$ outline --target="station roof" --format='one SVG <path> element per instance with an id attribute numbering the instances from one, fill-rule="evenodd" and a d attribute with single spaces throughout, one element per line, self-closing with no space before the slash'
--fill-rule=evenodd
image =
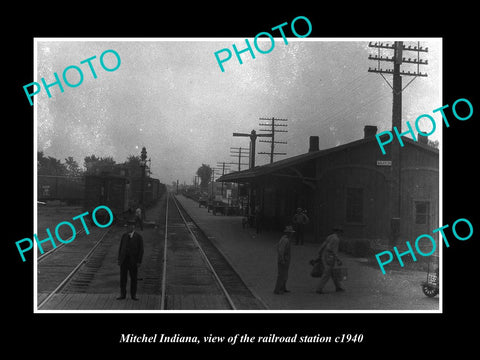
<path id="1" fill-rule="evenodd" d="M 320 157 L 327 156 L 330 154 L 347 149 L 363 145 L 373 141 L 377 141 L 375 136 L 372 137 L 364 138 L 348 143 L 331 148 L 309 152 L 278 161 L 268 164 L 241 171 L 233 172 L 222 176 L 216 181 L 221 182 L 238 182 L 247 181 L 259 176 L 271 174 L 275 172 L 292 166 L 301 164 Z M 419 148 L 425 150 L 438 154 L 440 150 L 406 137 L 402 137 L 403 142 L 407 144 L 407 143 Z"/>

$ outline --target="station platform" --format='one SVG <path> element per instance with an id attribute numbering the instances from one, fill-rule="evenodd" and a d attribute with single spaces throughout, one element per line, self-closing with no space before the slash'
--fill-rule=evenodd
<path id="1" fill-rule="evenodd" d="M 279 295 L 273 293 L 277 274 L 276 245 L 282 234 L 278 232 L 264 231 L 257 235 L 254 228 L 242 227 L 242 216 L 232 216 L 214 215 L 205 208 L 199 208 L 198 203 L 179 194 L 177 198 L 196 223 L 223 253 L 245 282 L 261 301 L 271 310 L 298 310 L 311 311 L 315 310 L 342 311 L 439 311 L 440 297 L 431 298 L 425 297 L 419 284 L 426 279 L 426 272 L 407 269 L 388 270 L 384 276 L 379 268 L 367 263 L 365 258 L 355 258 L 340 252 L 339 256 L 348 270 L 348 278 L 343 284 L 346 292 L 336 292 L 332 280 L 328 282 L 324 289 L 324 294 L 315 293 L 318 279 L 310 277 L 311 266 L 308 262 L 317 256 L 319 243 L 307 243 L 291 246 L 292 253 L 287 288 L 292 292 Z"/>

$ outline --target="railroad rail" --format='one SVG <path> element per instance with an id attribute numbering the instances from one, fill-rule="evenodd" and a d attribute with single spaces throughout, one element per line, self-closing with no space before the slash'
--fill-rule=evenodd
<path id="1" fill-rule="evenodd" d="M 56 246 L 56 247 L 51 249 L 46 252 L 45 252 L 37 257 L 37 264 L 43 261 L 48 257 L 64 246 L 68 244 L 69 243 L 61 243 L 61 244 Z M 80 236 L 84 234 L 85 233 L 85 229 L 83 227 L 82 229 L 77 232 L 76 231 L 76 236 Z"/>
<path id="2" fill-rule="evenodd" d="M 264 304 L 253 294 L 223 255 L 194 222 L 172 194 L 167 200 L 167 206 L 165 222 L 164 255 L 163 281 L 162 288 L 162 310 L 175 310 L 179 309 L 200 310 L 208 309 L 225 310 L 266 309 Z"/>
<path id="3" fill-rule="evenodd" d="M 63 263 L 52 265 L 45 264 L 37 267 L 39 272 L 50 271 L 53 273 L 58 269 L 58 274 L 53 274 L 57 276 L 63 276 L 63 278 L 54 289 L 49 291 L 48 295 L 46 296 L 38 303 L 37 308 L 39 310 L 43 307 L 57 294 L 69 284 L 72 279 L 78 272 L 92 257 L 95 252 L 102 243 L 104 238 L 109 232 L 111 228 L 99 233 L 100 237 L 87 253 L 82 258 L 75 267 L 75 265 L 67 266 Z M 76 249 L 72 247 L 68 253 L 77 255 L 80 254 L 80 256 L 84 254 L 86 250 L 84 249 Z M 63 247 L 58 247 L 53 249 L 43 255 L 50 255 L 58 249 Z M 70 255 L 67 260 L 72 260 Z M 45 260 L 44 256 L 43 258 L 39 260 Z M 69 273 L 65 276 L 66 271 Z M 73 269 L 70 268 L 74 266 Z"/>
<path id="4" fill-rule="evenodd" d="M 143 233 L 145 253 L 138 275 L 138 293 L 140 301 L 125 300 L 117 301 L 119 286 L 117 257 L 119 240 L 125 229 L 119 225 L 107 229 L 96 229 L 81 241 L 75 241 L 45 254 L 37 259 L 37 310 L 94 310 L 98 311 L 113 310 L 182 310 L 262 310 L 266 308 L 260 300 L 256 298 L 224 256 L 202 231 L 172 194 L 167 194 L 162 203 L 150 212 L 151 216 L 157 220 L 154 226 L 145 228 Z"/>

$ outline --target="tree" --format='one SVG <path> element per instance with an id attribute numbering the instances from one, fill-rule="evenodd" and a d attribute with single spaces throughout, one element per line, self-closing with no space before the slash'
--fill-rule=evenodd
<path id="1" fill-rule="evenodd" d="M 40 176 L 45 169 L 46 159 L 42 151 L 37 151 L 37 171 Z M 43 175 L 45 175 L 44 173 Z"/>
<path id="2" fill-rule="evenodd" d="M 37 171 L 38 175 L 67 175 L 67 169 L 65 165 L 61 163 L 61 161 L 51 156 L 45 157 L 42 151 L 37 151 Z"/>
<path id="3" fill-rule="evenodd" d="M 116 164 L 115 160 L 111 156 L 102 158 L 103 157 L 97 157 L 93 154 L 90 156 L 86 156 L 84 159 L 84 167 L 86 168 L 86 172 L 89 173 L 95 172 L 95 169 L 98 167 L 112 166 Z"/>
<path id="4" fill-rule="evenodd" d="M 100 161 L 100 158 L 98 158 L 94 155 L 90 155 L 92 156 L 86 156 L 84 159 L 84 166 L 87 172 L 93 171 L 92 170 L 93 166 Z"/>
<path id="5" fill-rule="evenodd" d="M 74 157 L 68 156 L 70 157 L 65 158 L 65 165 L 67 172 L 68 175 L 71 176 L 80 176 L 82 172 L 78 164 L 73 158 Z"/>
<path id="6" fill-rule="evenodd" d="M 209 165 L 203 164 L 202 165 L 202 166 L 198 168 L 198 169 L 196 174 L 200 177 L 201 181 L 200 187 L 203 189 L 206 189 L 211 178 L 212 174 L 212 170 Z"/>
<path id="7" fill-rule="evenodd" d="M 142 173 L 142 169 L 140 165 L 141 160 L 140 156 L 130 155 L 127 157 L 127 161 L 124 163 L 128 170 L 129 175 L 133 178 L 140 177 L 141 177 Z"/>

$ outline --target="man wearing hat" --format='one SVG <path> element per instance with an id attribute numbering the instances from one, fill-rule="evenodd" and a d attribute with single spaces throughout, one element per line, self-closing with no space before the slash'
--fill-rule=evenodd
<path id="1" fill-rule="evenodd" d="M 290 291 L 286 289 L 286 283 L 288 276 L 288 271 L 290 262 L 291 248 L 291 240 L 295 232 L 292 226 L 288 225 L 284 230 L 284 233 L 277 245 L 277 258 L 278 270 L 277 279 L 274 291 L 275 294 L 282 294 Z"/>
<path id="2" fill-rule="evenodd" d="M 336 262 L 340 260 L 337 257 L 340 241 L 339 236 L 343 233 L 343 229 L 340 225 L 333 228 L 333 233 L 327 237 L 325 241 L 321 246 L 319 252 L 321 252 L 321 258 L 323 262 L 324 266 L 324 270 L 323 274 L 320 279 L 315 293 L 323 294 L 323 288 L 330 278 L 334 281 L 335 287 L 337 292 L 344 291 L 340 283 L 336 278 L 332 276 L 332 272 Z"/>
<path id="3" fill-rule="evenodd" d="M 301 208 L 297 208 L 296 213 L 293 218 L 292 220 L 295 232 L 296 232 L 296 245 L 303 245 L 304 235 L 304 226 L 309 222 L 309 218 L 306 214 L 306 210 L 305 210 Z"/>
<path id="4" fill-rule="evenodd" d="M 120 265 L 120 296 L 116 300 L 122 300 L 126 298 L 126 293 L 127 275 L 130 274 L 130 291 L 132 300 L 139 300 L 136 296 L 137 288 L 137 279 L 138 267 L 142 261 L 144 251 L 143 242 L 143 237 L 136 232 L 136 223 L 129 223 L 128 232 L 124 233 L 121 238 L 118 254 L 118 265 Z"/>

